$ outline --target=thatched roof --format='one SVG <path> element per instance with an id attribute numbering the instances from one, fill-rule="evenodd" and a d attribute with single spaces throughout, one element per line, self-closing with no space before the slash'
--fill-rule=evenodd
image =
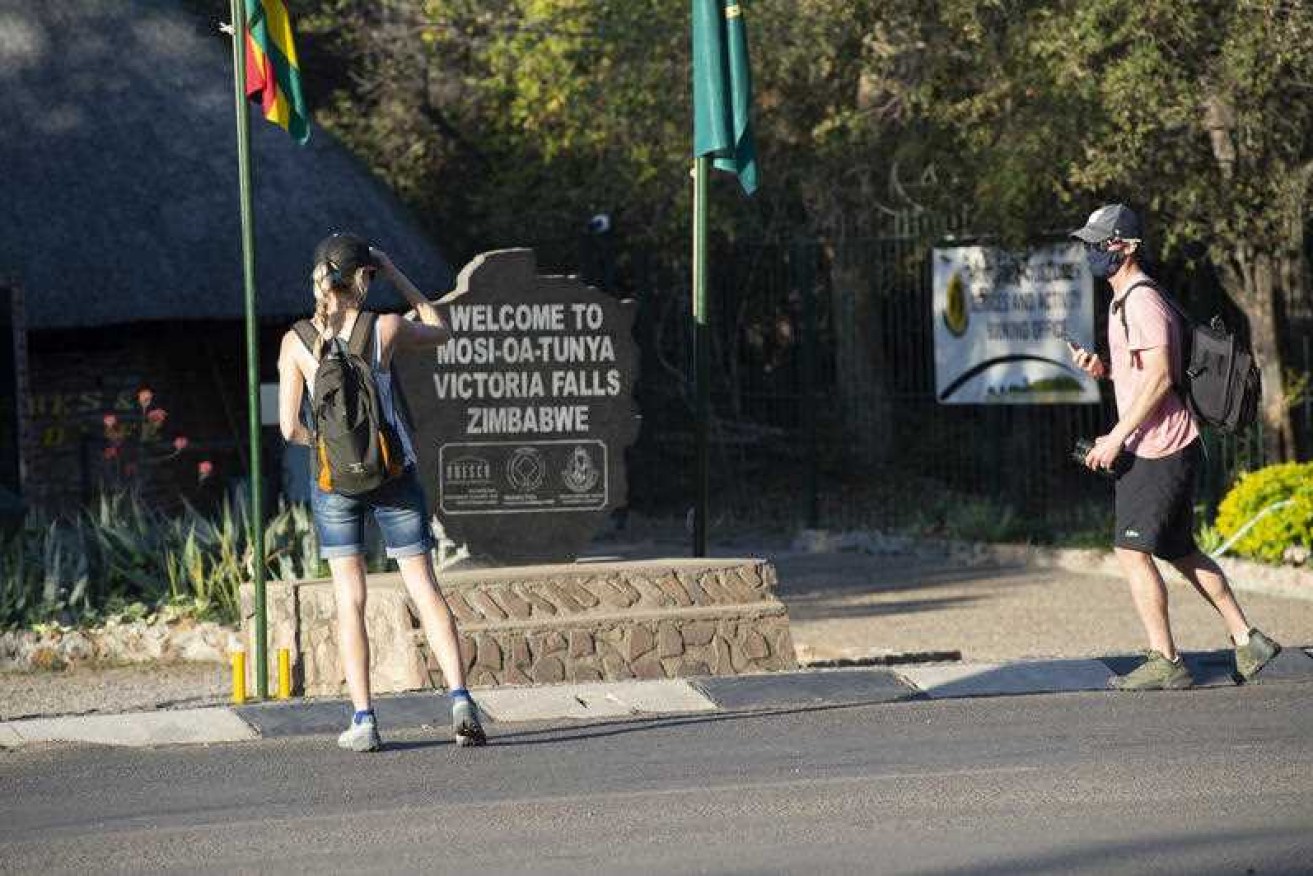
<path id="1" fill-rule="evenodd" d="M 243 301 L 230 40 L 210 20 L 178 8 L 177 0 L 0 0 L 0 278 L 16 278 L 25 290 L 31 328 L 93 326 L 146 320 L 236 318 L 243 314 Z M 453 275 L 440 254 L 421 234 L 393 196 L 324 131 L 316 129 L 304 148 L 256 113 L 251 121 L 255 185 L 257 276 L 262 318 L 280 318 L 309 311 L 308 264 L 317 239 L 331 230 L 353 229 L 384 246 L 422 289 L 448 289 Z M 400 303 L 390 289 L 379 304 Z"/>

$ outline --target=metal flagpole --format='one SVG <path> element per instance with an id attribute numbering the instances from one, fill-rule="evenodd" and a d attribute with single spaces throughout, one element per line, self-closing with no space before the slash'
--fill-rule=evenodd
<path id="1" fill-rule="evenodd" d="M 256 317 L 257 307 L 254 261 L 254 226 L 251 191 L 251 166 L 249 150 L 249 113 L 246 96 L 246 49 L 245 40 L 247 28 L 244 0 L 231 0 L 233 24 L 233 49 L 239 180 L 239 195 L 242 237 L 249 420 L 250 537 L 253 559 L 252 565 L 255 638 L 253 660 L 257 695 L 262 699 L 268 696 L 267 635 L 262 484 L 259 341 Z"/>
<path id="2" fill-rule="evenodd" d="M 693 532 L 693 555 L 701 558 L 707 556 L 707 527 L 709 504 L 709 427 L 710 405 L 709 367 L 710 349 L 707 306 L 707 226 L 708 186 L 712 160 L 706 154 L 695 157 L 694 174 L 693 234 L 693 295 L 694 363 L 696 395 L 695 414 L 696 471 L 697 485 Z"/>

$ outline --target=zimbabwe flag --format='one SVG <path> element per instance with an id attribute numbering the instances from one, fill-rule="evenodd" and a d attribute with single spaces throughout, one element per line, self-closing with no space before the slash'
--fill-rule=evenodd
<path id="1" fill-rule="evenodd" d="M 260 104 L 265 119 L 285 129 L 299 143 L 304 144 L 309 139 L 309 116 L 303 95 L 291 21 L 284 0 L 243 0 L 247 17 L 246 48 L 246 94 L 251 101 Z"/>

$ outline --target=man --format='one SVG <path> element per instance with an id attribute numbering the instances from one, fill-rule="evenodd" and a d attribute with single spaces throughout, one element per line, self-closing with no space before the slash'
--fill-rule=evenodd
<path id="1" fill-rule="evenodd" d="M 1279 644 L 1249 624 L 1218 564 L 1198 549 L 1194 541 L 1193 492 L 1201 455 L 1201 438 L 1193 418 L 1174 385 L 1179 377 L 1182 321 L 1144 270 L 1144 240 L 1140 218 L 1123 204 L 1100 206 L 1072 236 L 1084 242 L 1093 277 L 1108 280 L 1113 292 L 1108 321 L 1109 362 L 1072 344 L 1072 361 L 1092 377 L 1113 381 L 1119 421 L 1109 433 L 1098 438 L 1084 460 L 1087 467 L 1118 471 L 1115 489 L 1115 551 L 1149 641 L 1148 659 L 1129 674 L 1112 679 L 1112 687 L 1123 690 L 1185 689 L 1194 681 L 1176 649 L 1170 627 L 1166 588 L 1153 557 L 1170 562 L 1219 613 L 1234 643 L 1237 674 L 1248 681 L 1281 650 Z"/>

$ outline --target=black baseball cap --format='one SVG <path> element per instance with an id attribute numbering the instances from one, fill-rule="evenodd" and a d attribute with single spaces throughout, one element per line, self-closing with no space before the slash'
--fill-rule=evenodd
<path id="1" fill-rule="evenodd" d="M 1100 207 L 1091 214 L 1084 226 L 1071 232 L 1072 236 L 1088 243 L 1100 243 L 1112 239 L 1139 241 L 1143 239 L 1143 231 L 1141 221 L 1134 211 L 1122 204 L 1111 204 Z"/>
<path id="2" fill-rule="evenodd" d="M 345 276 L 350 276 L 357 268 L 378 268 L 379 266 L 372 254 L 368 242 L 359 236 L 349 232 L 336 232 L 323 239 L 316 247 L 314 255 L 315 264 L 327 263 L 330 267 Z"/>

